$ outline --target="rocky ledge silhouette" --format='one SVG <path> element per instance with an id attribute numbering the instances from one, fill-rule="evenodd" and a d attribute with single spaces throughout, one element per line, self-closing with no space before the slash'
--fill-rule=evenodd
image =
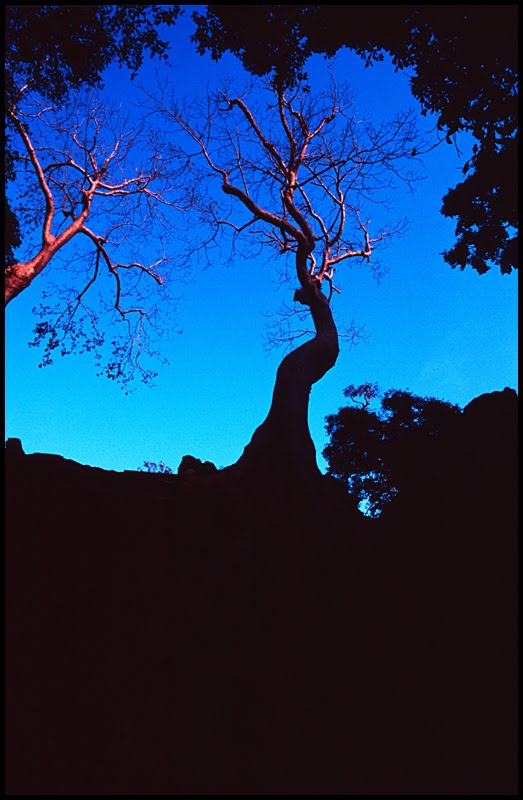
<path id="1" fill-rule="evenodd" d="M 273 496 L 266 486 L 250 485 L 189 457 L 178 475 L 106 471 L 47 454 L 25 455 L 19 440 L 8 440 L 6 451 L 6 793 L 13 794 L 513 794 L 517 792 L 516 713 L 517 395 L 510 389 L 478 397 L 465 408 L 456 426 L 421 457 L 412 485 L 377 521 L 362 516 L 337 482 L 323 476 L 307 494 L 290 486 Z"/>

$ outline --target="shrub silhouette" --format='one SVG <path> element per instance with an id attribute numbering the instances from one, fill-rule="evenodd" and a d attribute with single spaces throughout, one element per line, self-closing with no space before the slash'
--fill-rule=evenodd
<path id="1" fill-rule="evenodd" d="M 404 486 L 408 484 L 413 474 L 418 473 L 432 441 L 446 431 L 461 412 L 458 406 L 435 398 L 418 396 L 408 391 L 389 390 L 384 393 L 378 410 L 371 410 L 370 403 L 380 394 L 376 384 L 364 384 L 358 387 L 350 386 L 343 392 L 355 405 L 345 406 L 326 418 L 326 428 L 331 440 L 322 452 L 328 463 L 329 474 L 343 481 L 349 492 L 369 516 L 377 517 L 385 506 L 392 502 Z"/>

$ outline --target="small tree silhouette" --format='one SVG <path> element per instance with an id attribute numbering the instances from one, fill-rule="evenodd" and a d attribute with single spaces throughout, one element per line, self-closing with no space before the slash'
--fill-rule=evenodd
<path id="1" fill-rule="evenodd" d="M 369 405 L 381 395 L 377 384 L 366 383 L 360 386 L 348 386 L 343 395 L 351 398 L 355 405 L 340 408 L 336 414 L 329 415 L 326 419 L 326 429 L 331 441 L 322 452 L 328 463 L 328 473 L 344 482 L 350 495 L 357 499 L 363 512 L 376 518 L 407 484 L 421 462 L 429 444 L 445 430 L 460 411 L 459 407 L 448 402 L 434 398 L 417 396 L 408 391 L 389 390 L 382 395 L 379 410 L 372 410 Z"/>
<path id="2" fill-rule="evenodd" d="M 163 461 L 157 462 L 144 461 L 143 466 L 139 471 L 158 474 L 173 474 L 173 470 L 168 466 L 165 465 Z"/>

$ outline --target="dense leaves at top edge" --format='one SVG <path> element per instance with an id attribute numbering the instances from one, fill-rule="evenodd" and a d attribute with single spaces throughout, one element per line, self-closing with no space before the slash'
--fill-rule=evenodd
<path id="1" fill-rule="evenodd" d="M 180 6 L 91 5 L 61 6 L 33 6 L 15 5 L 6 8 L 6 79 L 7 101 L 12 104 L 21 85 L 30 82 L 33 89 L 56 103 L 70 92 L 84 85 L 97 86 L 101 84 L 101 75 L 110 63 L 115 62 L 129 69 L 134 76 L 142 64 L 145 52 L 165 58 L 169 44 L 160 38 L 157 28 L 160 24 L 173 25 L 179 14 Z"/>
<path id="2" fill-rule="evenodd" d="M 158 33 L 158 24 L 173 25 L 180 13 L 180 5 L 162 6 L 134 6 L 89 5 L 63 6 L 7 5 L 6 10 L 5 51 L 5 100 L 7 108 L 15 106 L 21 89 L 26 86 L 52 102 L 61 102 L 72 92 L 84 86 L 101 87 L 103 71 L 113 62 L 130 70 L 132 77 L 136 74 L 147 52 L 165 59 L 169 45 Z M 6 198 L 5 258 L 7 267 L 15 261 L 14 251 L 21 243 L 20 222 Z M 16 155 L 7 130 L 5 180 L 12 181 L 16 174 Z"/>
<path id="3" fill-rule="evenodd" d="M 468 264 L 481 274 L 495 264 L 506 274 L 517 268 L 517 214 L 512 212 L 516 190 L 516 172 L 512 146 L 517 142 L 518 115 L 517 110 L 518 53 L 517 5 L 421 5 L 287 5 L 209 5 L 205 14 L 192 12 L 197 28 L 193 38 L 200 53 L 209 52 L 216 61 L 228 50 L 238 56 L 247 70 L 257 75 L 271 75 L 275 82 L 291 87 L 304 77 L 305 61 L 314 53 L 331 56 L 344 46 L 352 49 L 370 65 L 389 54 L 396 69 L 408 69 L 412 93 L 421 105 L 422 113 L 436 113 L 438 127 L 451 143 L 453 134 L 464 130 L 473 134 L 479 145 L 473 156 L 465 165 L 466 180 L 444 197 L 443 214 L 457 218 L 456 245 L 443 254 L 448 264 L 462 268 Z M 500 159 L 494 165 L 494 155 L 508 153 L 510 158 Z M 507 160 L 511 163 L 508 171 L 503 168 Z"/>

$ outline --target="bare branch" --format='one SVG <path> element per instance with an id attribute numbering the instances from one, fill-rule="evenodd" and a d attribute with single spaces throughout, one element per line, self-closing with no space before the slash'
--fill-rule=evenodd
<path id="1" fill-rule="evenodd" d="M 36 174 L 39 186 L 45 198 L 45 214 L 42 232 L 42 241 L 43 245 L 49 244 L 52 240 L 51 228 L 54 212 L 54 199 L 50 189 L 45 178 L 45 174 L 36 154 L 36 151 L 24 126 L 14 110 L 8 108 L 7 113 L 8 117 L 13 123 L 29 155 L 30 160 Z"/>
<path id="2" fill-rule="evenodd" d="M 171 303 L 164 289 L 168 259 L 161 243 L 162 232 L 172 232 L 172 224 L 159 209 L 177 207 L 172 198 L 177 179 L 164 157 L 165 144 L 156 132 L 147 129 L 141 120 L 129 124 L 117 110 L 103 104 L 92 94 L 86 94 L 83 100 L 62 108 L 20 107 L 10 117 L 26 155 L 22 154 L 20 178 L 14 185 L 15 200 L 24 219 L 39 223 L 42 216 L 41 193 L 45 196 L 43 245 L 36 246 L 29 235 L 22 245 L 26 257 L 6 269 L 6 303 L 26 289 L 52 260 L 74 277 L 75 284 L 71 288 L 57 284 L 52 291 L 57 300 L 55 311 L 45 304 L 36 311 L 43 321 L 37 325 L 35 344 L 45 343 L 44 363 L 51 363 L 53 350 L 60 345 L 63 353 L 81 349 L 79 342 L 85 341 L 84 350 L 99 349 L 104 337 L 95 330 L 92 337 L 84 337 L 82 326 L 95 326 L 98 313 L 91 310 L 86 301 L 105 311 L 110 307 L 123 322 L 133 316 L 137 322 L 127 325 L 127 339 L 115 337 L 111 376 L 125 383 L 136 367 L 146 379 L 154 374 L 133 362 L 142 352 L 153 352 L 148 343 L 160 320 L 167 317 Z M 141 257 L 140 248 L 149 248 L 152 240 L 161 249 L 150 264 Z M 145 300 L 161 288 L 165 311 Z M 35 181 L 42 191 L 38 195 L 34 189 Z M 92 266 L 84 277 L 86 263 Z"/>
<path id="3" fill-rule="evenodd" d="M 243 101 L 239 98 L 231 99 L 225 99 L 230 110 L 234 105 L 238 106 L 245 116 L 250 126 L 257 136 L 266 152 L 271 156 L 273 161 L 280 171 L 282 176 L 286 179 L 288 171 L 288 167 L 285 163 L 275 147 L 264 135 L 254 117 Z"/>
<path id="4" fill-rule="evenodd" d="M 374 250 L 397 232 L 397 227 L 383 224 L 375 231 L 361 209 L 366 201 L 383 205 L 387 202 L 387 191 L 402 181 L 410 188 L 416 177 L 408 168 L 413 162 L 412 154 L 423 150 L 410 114 L 399 115 L 390 122 L 375 126 L 355 116 L 349 94 L 334 87 L 324 96 L 286 95 L 280 87 L 271 87 L 271 99 L 261 104 L 227 88 L 190 104 L 175 104 L 164 86 L 155 95 L 147 94 L 151 105 L 168 122 L 186 160 L 190 201 L 186 206 L 189 215 L 194 210 L 197 226 L 210 225 L 212 232 L 205 235 L 205 245 L 189 245 L 189 252 L 200 252 L 200 247 L 218 246 L 220 232 L 229 237 L 233 252 L 241 235 L 248 233 L 247 246 L 271 247 L 277 255 L 294 255 L 296 274 L 303 289 L 324 284 L 328 300 L 342 291 L 334 282 L 334 269 L 353 258 L 371 263 Z M 218 199 L 219 190 L 233 201 L 230 206 Z M 196 143 L 197 153 L 190 149 Z"/>

